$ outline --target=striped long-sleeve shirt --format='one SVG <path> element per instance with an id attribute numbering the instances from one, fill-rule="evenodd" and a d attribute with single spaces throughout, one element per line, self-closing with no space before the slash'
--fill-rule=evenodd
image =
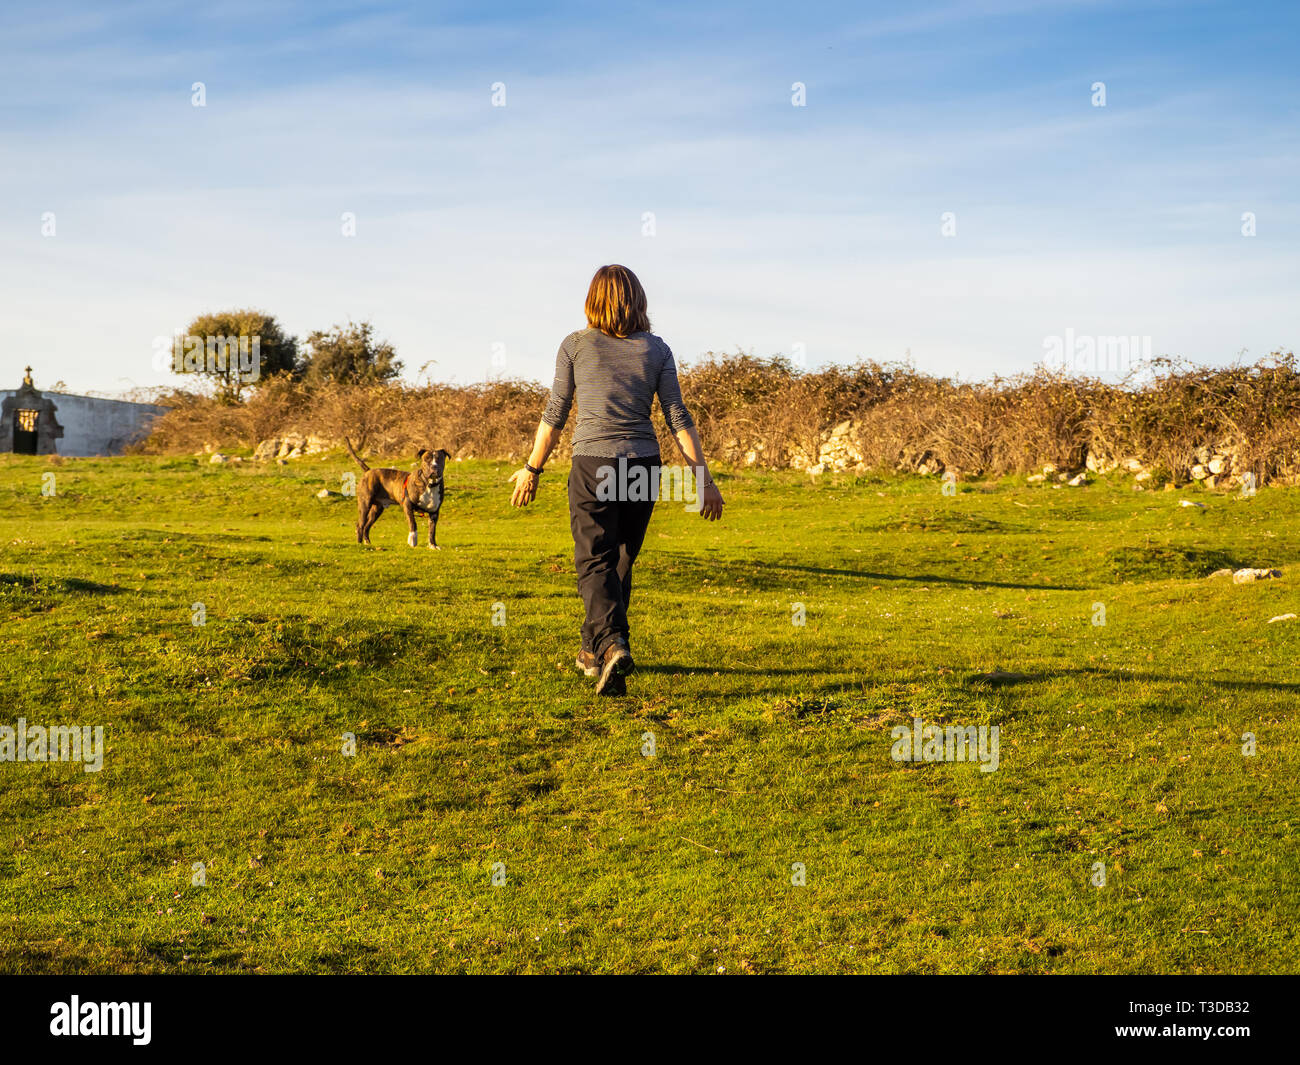
<path id="1" fill-rule="evenodd" d="M 564 428 L 576 393 L 578 410 L 573 445 L 573 455 L 599 457 L 652 457 L 659 453 L 658 440 L 650 418 L 654 398 L 657 394 L 666 420 L 673 432 L 695 425 L 683 402 L 672 352 L 662 339 L 650 333 L 636 333 L 626 338 L 613 338 L 591 327 L 570 334 L 559 347 L 553 384 L 543 420 L 557 429 Z"/>

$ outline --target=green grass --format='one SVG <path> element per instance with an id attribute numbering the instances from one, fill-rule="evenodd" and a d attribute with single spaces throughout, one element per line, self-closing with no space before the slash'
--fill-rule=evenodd
<path id="1" fill-rule="evenodd" d="M 1252 500 L 1194 492 L 1208 510 L 1178 507 L 1186 492 L 1136 492 L 1125 478 L 1080 489 L 968 484 L 948 498 L 933 479 L 824 478 L 746 473 L 718 477 L 730 507 L 721 525 L 661 504 L 637 567 L 632 626 L 640 668 L 625 699 L 597 700 L 573 664 L 579 622 L 561 469 L 548 475 L 534 507 L 512 512 L 502 463 L 451 464 L 438 553 L 405 547 L 404 521 L 390 511 L 368 551 L 353 543 L 354 500 L 313 498 L 352 467 L 337 455 L 284 467 L 215 467 L 196 459 L 45 460 L 0 455 L 0 661 L 6 702 L 0 722 L 104 724 L 108 740 L 102 773 L 71 764 L 0 764 L 0 971 L 1245 972 L 1297 971 L 1300 623 L 1267 620 L 1299 609 L 1300 490 L 1264 489 Z M 890 728 L 912 721 L 1001 727 L 1001 768 L 892 762 Z M 1278 566 L 1283 579 L 1242 586 L 1203 575 L 1223 566 Z M 57 495 L 40 494 L 45 471 L 56 474 Z M 206 864 L 206 886 L 191 885 L 193 863 Z M 341 754 L 345 731 L 357 736 L 356 757 Z M 1244 732 L 1257 735 L 1256 756 L 1241 754 Z M 1105 887 L 1089 882 L 1096 861 L 1106 865 Z"/>

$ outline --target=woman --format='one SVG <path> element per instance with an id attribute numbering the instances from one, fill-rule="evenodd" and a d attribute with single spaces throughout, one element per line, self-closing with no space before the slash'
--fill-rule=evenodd
<path id="1" fill-rule="evenodd" d="M 707 469 L 698 432 L 682 400 L 672 352 L 660 338 L 650 333 L 646 295 L 636 276 L 624 266 L 608 264 L 595 272 L 586 299 L 587 328 L 569 335 L 560 346 L 552 389 L 526 466 L 512 475 L 512 504 L 519 508 L 534 500 L 542 472 L 568 418 L 576 389 L 578 409 L 568 490 L 578 588 L 586 609 L 577 666 L 597 681 L 597 695 L 625 695 L 625 677 L 634 670 L 627 616 L 632 566 L 641 547 L 654 506 L 653 494 L 628 489 L 630 485 L 658 484 L 649 471 L 660 464 L 658 441 L 650 416 L 655 395 L 687 464 L 696 471 L 701 516 L 710 521 L 721 517 L 723 500 Z"/>

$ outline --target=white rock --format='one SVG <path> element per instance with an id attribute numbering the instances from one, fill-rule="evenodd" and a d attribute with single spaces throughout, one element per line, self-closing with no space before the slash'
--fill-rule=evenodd
<path id="1" fill-rule="evenodd" d="M 1193 466 L 1190 472 L 1193 479 L 1202 480 L 1206 478 L 1209 472 L 1205 466 L 1200 464 L 1198 464 Z"/>
<path id="2" fill-rule="evenodd" d="M 317 499 L 326 500 L 328 499 L 334 494 L 328 489 L 322 488 L 316 495 Z"/>
<path id="3" fill-rule="evenodd" d="M 1048 475 L 1053 474 L 1057 472 L 1057 467 L 1053 464 L 1049 463 L 1043 466 L 1042 471 L 1043 474 Z"/>
<path id="4" fill-rule="evenodd" d="M 1085 486 L 1087 483 L 1087 479 L 1085 473 L 1080 473 L 1066 482 L 1071 486 Z"/>
<path id="5" fill-rule="evenodd" d="M 1139 482 L 1143 482 L 1150 479 L 1152 475 L 1150 471 L 1143 470 L 1135 475 L 1135 480 Z"/>
<path id="6" fill-rule="evenodd" d="M 1034 484 L 1043 483 L 1046 479 L 1046 475 L 1039 473 L 1041 474 L 1033 474 L 1026 476 L 1027 483 Z"/>
<path id="7" fill-rule="evenodd" d="M 1260 580 L 1278 578 L 1282 576 L 1281 571 L 1275 569 L 1245 568 L 1233 573 L 1233 583 L 1248 583 Z"/>
<path id="8" fill-rule="evenodd" d="M 1220 475 L 1226 470 L 1228 463 L 1226 456 L 1220 455 L 1215 455 L 1210 460 L 1208 464 L 1209 472 L 1215 475 Z"/>
<path id="9" fill-rule="evenodd" d="M 1297 618 L 1296 613 L 1289 613 L 1275 616 L 1269 619 L 1269 624 L 1282 621 L 1292 620 Z"/>
<path id="10" fill-rule="evenodd" d="M 209 459 L 209 464 L 222 464 L 228 462 L 228 457 L 218 452 L 214 452 Z"/>
<path id="11" fill-rule="evenodd" d="M 1128 471 L 1136 473 L 1142 471 L 1143 467 L 1141 462 L 1135 458 L 1129 458 L 1124 461 L 1123 465 Z"/>
<path id="12" fill-rule="evenodd" d="M 1229 568 L 1224 568 L 1217 570 L 1210 574 L 1207 579 L 1211 579 L 1226 576 L 1230 577 L 1233 576 L 1233 571 Z"/>
<path id="13" fill-rule="evenodd" d="M 1180 501 L 1180 507 L 1193 507 L 1203 510 L 1207 509 L 1205 505 L 1201 503 L 1185 499 Z"/>

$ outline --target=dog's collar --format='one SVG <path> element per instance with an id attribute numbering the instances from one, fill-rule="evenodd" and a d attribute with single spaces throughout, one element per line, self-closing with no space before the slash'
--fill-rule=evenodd
<path id="1" fill-rule="evenodd" d="M 429 479 L 424 489 L 418 497 L 411 497 L 409 485 L 411 478 L 415 476 L 415 472 L 407 474 L 403 482 L 402 491 L 403 498 L 398 502 L 404 504 L 407 499 L 418 505 L 424 502 L 428 495 L 441 487 L 442 479 L 435 470 Z"/>
<path id="2" fill-rule="evenodd" d="M 409 495 L 409 483 L 412 477 L 416 476 L 416 471 L 407 474 L 403 482 L 403 495 Z M 426 490 L 440 483 L 442 479 L 436 471 L 430 476 Z"/>

